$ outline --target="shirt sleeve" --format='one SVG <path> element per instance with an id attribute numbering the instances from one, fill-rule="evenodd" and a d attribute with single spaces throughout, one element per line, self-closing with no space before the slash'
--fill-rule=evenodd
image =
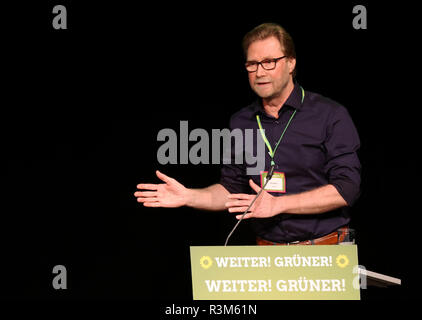
<path id="1" fill-rule="evenodd" d="M 360 187 L 361 177 L 360 179 L 361 165 L 357 153 L 360 146 L 360 140 L 355 126 L 349 114 L 345 108 L 341 106 L 336 108 L 328 122 L 325 146 L 327 156 L 326 160 L 326 164 L 324 169 L 329 182 L 334 186 L 350 207 L 354 204 L 360 195 Z"/>
<path id="2" fill-rule="evenodd" d="M 250 193 L 250 189 L 248 183 L 248 178 L 246 174 L 246 166 L 244 161 L 240 164 L 236 164 L 235 158 L 236 156 L 236 149 L 234 143 L 234 139 L 231 139 L 231 147 L 228 161 L 224 161 L 224 154 L 221 162 L 222 163 L 221 174 L 219 183 L 228 191 L 231 193 Z M 234 127 L 233 122 L 233 118 L 231 118 L 230 123 L 230 130 L 233 130 Z M 244 159 L 243 154 L 241 159 Z M 225 162 L 230 162 L 226 164 Z"/>

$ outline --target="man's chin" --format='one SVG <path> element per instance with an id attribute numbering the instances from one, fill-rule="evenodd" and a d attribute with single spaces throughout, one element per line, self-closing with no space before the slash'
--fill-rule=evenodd
<path id="1" fill-rule="evenodd" d="M 257 93 L 258 96 L 263 99 L 271 99 L 275 97 L 275 95 L 271 93 Z"/>
<path id="2" fill-rule="evenodd" d="M 273 92 L 268 92 L 261 90 L 254 90 L 257 95 L 261 98 L 265 99 L 270 98 L 273 96 Z"/>

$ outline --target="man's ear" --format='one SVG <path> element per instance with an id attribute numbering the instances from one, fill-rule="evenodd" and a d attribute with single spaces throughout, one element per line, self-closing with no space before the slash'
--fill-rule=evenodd
<path id="1" fill-rule="evenodd" d="M 288 58 L 287 62 L 288 64 L 289 72 L 290 74 L 293 73 L 294 68 L 295 70 L 296 63 L 296 59 L 294 58 Z"/>

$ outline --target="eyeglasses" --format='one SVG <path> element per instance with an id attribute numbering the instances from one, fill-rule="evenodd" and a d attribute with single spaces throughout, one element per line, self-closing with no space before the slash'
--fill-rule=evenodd
<path id="1" fill-rule="evenodd" d="M 271 59 L 266 59 L 259 62 L 255 61 L 247 61 L 245 64 L 246 70 L 251 73 L 254 72 L 256 72 L 258 68 L 258 65 L 261 65 L 263 69 L 268 70 L 272 70 L 276 68 L 276 63 L 280 60 L 286 57 L 287 56 L 282 56 L 282 57 Z"/>

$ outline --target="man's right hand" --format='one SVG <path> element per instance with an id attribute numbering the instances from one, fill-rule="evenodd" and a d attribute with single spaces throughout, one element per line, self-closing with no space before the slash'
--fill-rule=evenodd
<path id="1" fill-rule="evenodd" d="M 188 189 L 184 187 L 181 183 L 174 179 L 165 175 L 157 170 L 156 173 L 157 177 L 165 183 L 159 184 L 138 184 L 136 188 L 143 190 L 149 190 L 147 191 L 138 191 L 133 194 L 137 197 L 137 201 L 141 203 L 147 207 L 180 207 L 186 205 L 188 200 Z"/>

